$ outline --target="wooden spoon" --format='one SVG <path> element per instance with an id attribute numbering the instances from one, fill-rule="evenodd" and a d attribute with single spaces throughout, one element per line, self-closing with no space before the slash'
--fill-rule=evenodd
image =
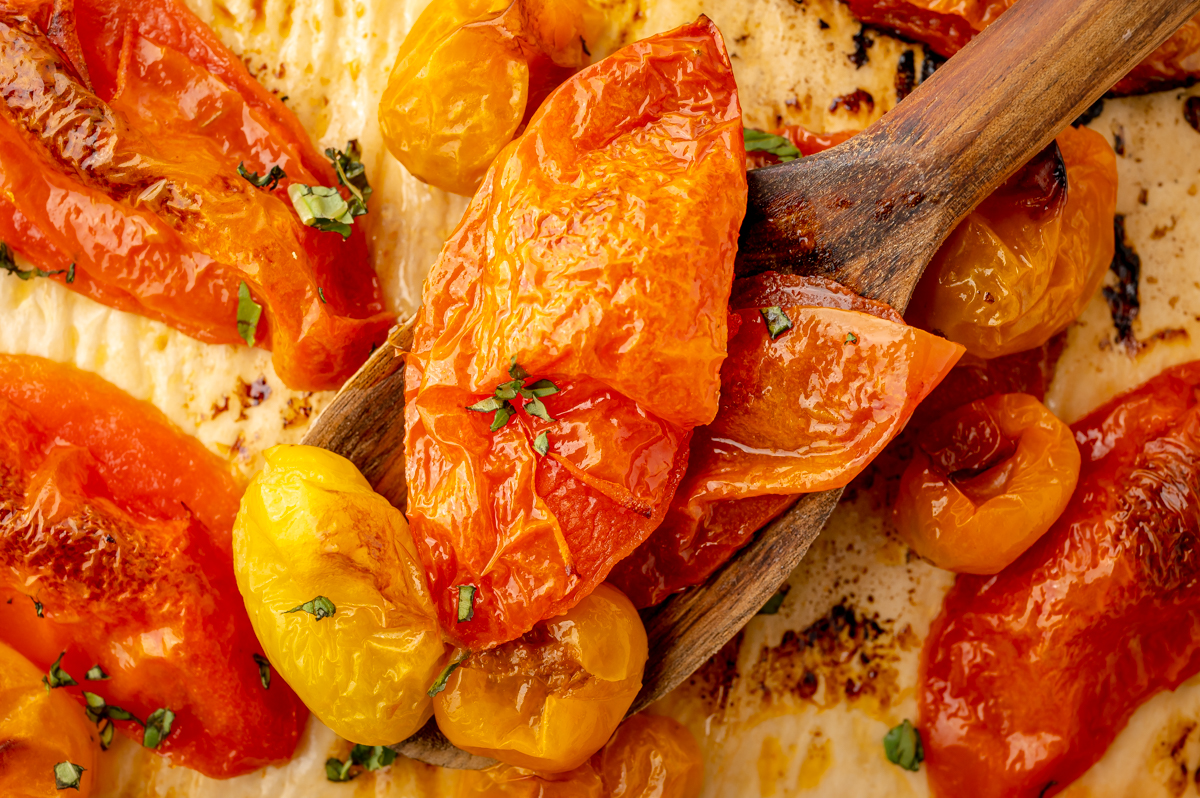
<path id="1" fill-rule="evenodd" d="M 737 269 L 739 276 L 769 270 L 829 276 L 865 295 L 903 311 L 922 271 L 947 235 L 976 205 L 1200 8 L 1200 0 L 1021 0 L 866 132 L 823 154 L 749 173 L 749 207 L 740 237 Z M 676 686 L 716 653 L 780 587 L 798 564 L 837 503 L 840 490 L 806 495 L 703 584 L 644 614 L 651 648 L 642 690 L 630 711 L 638 711 Z M 345 386 L 303 440 L 339 453 L 356 463 L 376 489 L 402 509 L 406 498 L 403 470 L 403 360 L 412 340 L 411 321 L 393 330 L 390 339 Z M 431 725 L 395 748 L 405 755 L 442 766 L 476 768 L 492 763 L 452 747 Z"/>

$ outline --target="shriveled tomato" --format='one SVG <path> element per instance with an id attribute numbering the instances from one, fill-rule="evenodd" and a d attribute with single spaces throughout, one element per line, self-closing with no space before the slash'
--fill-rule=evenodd
<path id="1" fill-rule="evenodd" d="M 289 386 L 312 389 L 335 388 L 360 365 L 394 320 L 384 311 L 380 283 L 369 263 L 364 234 L 355 227 L 348 237 L 303 225 L 287 192 L 302 185 L 338 188 L 335 198 L 352 198 L 329 162 L 318 154 L 293 115 L 251 76 L 240 61 L 179 0 L 48 0 L 0 15 L 0 237 L 30 263 L 98 302 L 160 320 L 205 342 L 235 344 L 251 341 L 275 351 L 275 369 Z M 265 178 L 262 189 L 240 176 L 239 165 Z M 276 182 L 265 179 L 276 166 L 287 174 Z"/>
<path id="2" fill-rule="evenodd" d="M 247 488 L 234 530 L 235 572 L 254 628 L 270 661 L 321 721 L 347 740 L 367 745 L 389 745 L 405 739 L 422 726 L 433 712 L 427 691 L 445 663 L 445 650 L 422 568 L 404 516 L 376 492 L 351 462 L 329 451 L 309 446 L 276 446 L 265 452 L 267 464 Z"/>
<path id="3" fill-rule="evenodd" d="M 59 795 L 62 783 L 75 784 L 79 798 L 89 798 L 95 783 L 98 746 L 96 733 L 80 708 L 63 689 L 48 689 L 43 680 L 47 675 L 14 649 L 0 642 L 0 794 L 10 798 L 50 798 Z M 66 673 L 72 680 L 83 683 L 84 673 Z"/>
<path id="4" fill-rule="evenodd" d="M 924 43 L 943 56 L 950 56 L 966 45 L 976 34 L 998 19 L 1017 0 L 846 0 L 853 14 L 864 23 L 893 30 Z M 1132 70 L 1111 89 L 1114 94 L 1130 94 L 1163 89 L 1192 82 L 1200 73 L 1196 61 L 1196 54 L 1200 52 L 1200 17 L 1187 22 L 1169 39 Z"/>
<path id="5" fill-rule="evenodd" d="M 703 580 L 748 540 L 756 529 L 786 508 L 799 494 L 844 486 L 866 466 L 903 427 L 918 404 L 947 373 L 963 352 L 960 346 L 906 325 L 888 306 L 867 300 L 828 280 L 770 273 L 737 281 L 730 306 L 739 320 L 722 372 L 720 411 L 714 421 L 694 434 L 688 470 L 664 522 L 641 548 L 615 569 L 612 578 L 640 607 L 655 603 L 673 591 Z"/>
<path id="6" fill-rule="evenodd" d="M 1072 427 L 1083 458 L 1079 483 L 1069 506 L 1051 530 L 1013 564 L 995 576 L 959 576 L 925 644 L 920 716 L 930 783 L 939 796 L 1052 795 L 1064 789 L 1102 755 L 1139 705 L 1161 690 L 1173 688 L 1200 670 L 1200 593 L 1196 588 L 1200 572 L 1200 409 L 1197 405 L 1200 362 L 1166 371 L 1137 390 L 1115 399 Z"/>
<path id="7" fill-rule="evenodd" d="M 474 194 L 493 159 L 523 129 L 548 93 L 588 62 L 587 40 L 594 41 L 603 13 L 589 0 L 452 0 L 428 5 L 401 46 L 380 105 L 379 118 L 389 150 L 414 176 L 443 190 L 466 195 Z"/>
<path id="8" fill-rule="evenodd" d="M 1084 128 L 1067 128 L 1057 139 L 1060 160 L 1053 144 L 981 203 L 951 234 L 926 269 L 905 315 L 910 323 L 944 334 L 981 358 L 994 358 L 1039 346 L 1074 320 L 1091 298 L 1111 263 L 1114 246 L 1112 225 L 1116 196 L 1116 163 L 1111 147 L 1101 135 Z"/>
<path id="9" fill-rule="evenodd" d="M 505 763 L 544 772 L 564 772 L 579 766 L 609 739 L 640 689 L 647 652 L 647 636 L 635 608 L 620 591 L 603 583 L 564 615 L 544 621 L 521 638 L 487 651 L 471 653 L 448 679 L 445 690 L 435 695 L 434 710 L 440 730 L 458 747 Z"/>
<path id="10" fill-rule="evenodd" d="M 147 724 L 161 709 L 158 750 L 176 762 L 217 778 L 235 775 L 290 758 L 308 715 L 289 686 L 276 679 L 268 689 L 255 657 L 261 651 L 237 593 L 230 553 L 230 527 L 240 490 L 222 461 L 176 429 L 159 411 L 89 374 L 36 358 L 0 356 L 0 633 L 0 638 L 45 669 L 64 651 L 61 666 L 78 679 L 96 664 L 111 677 L 86 689 Z M 123 716 L 112 716 L 119 730 L 150 745 L 141 726 Z M 173 717 L 167 734 L 163 725 L 168 709 Z"/>
<path id="11" fill-rule="evenodd" d="M 746 201 L 745 158 L 736 85 L 717 27 L 705 20 L 634 44 L 579 73 L 550 96 L 519 139 L 496 161 L 429 276 L 406 370 L 405 446 L 409 520 L 426 566 L 442 626 L 457 643 L 475 650 L 518 637 L 538 621 L 562 613 L 582 598 L 659 523 L 685 465 L 689 430 L 716 415 L 734 252 Z M 459 586 L 477 588 L 473 620 L 457 620 Z"/>
<path id="12" fill-rule="evenodd" d="M 964 406 L 921 431 L 915 456 L 902 477 L 894 513 L 897 532 L 915 551 L 939 567 L 961 573 L 994 574 L 1008 566 L 1048 530 L 1066 507 L 1078 479 L 1080 457 L 1070 429 L 1035 398 L 1024 394 L 998 394 Z"/>

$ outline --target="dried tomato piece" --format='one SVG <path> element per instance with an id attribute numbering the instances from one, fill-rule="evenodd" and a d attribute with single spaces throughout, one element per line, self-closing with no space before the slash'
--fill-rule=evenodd
<path id="1" fill-rule="evenodd" d="M 316 151 L 294 116 L 249 75 L 245 68 L 185 6 L 176 0 L 67 0 L 0 15 L 0 238 L 42 271 L 56 273 L 72 288 L 104 304 L 157 319 L 207 343 L 255 343 L 274 350 L 276 370 L 289 386 L 311 389 L 335 388 L 360 365 L 394 320 L 384 309 L 380 283 L 369 262 L 365 237 L 356 224 L 349 237 L 303 225 L 287 192 L 302 185 L 337 188 L 330 203 L 352 198 L 329 162 Z M 277 166 L 286 176 L 258 187 L 239 174 L 239 169 L 267 177 Z"/>
<path id="2" fill-rule="evenodd" d="M 461 646 L 475 650 L 512 639 L 577 603 L 659 524 L 685 465 L 690 429 L 715 417 L 727 336 L 727 309 L 736 241 L 747 198 L 740 109 L 729 60 L 715 24 L 702 20 L 630 46 L 579 73 L 549 96 L 526 130 L 492 167 L 429 277 L 406 371 L 405 444 L 408 514 L 444 629 Z M 473 620 L 458 621 L 458 587 L 477 587 Z"/>
<path id="3" fill-rule="evenodd" d="M 641 548 L 614 570 L 612 578 L 640 607 L 656 603 L 672 592 L 703 580 L 748 540 L 755 530 L 788 507 L 797 494 L 844 486 L 866 466 L 904 426 L 917 405 L 948 372 L 962 353 L 962 347 L 907 325 L 888 306 L 862 298 L 826 279 L 769 274 L 737 281 L 730 308 L 741 319 L 723 368 L 720 411 L 713 423 L 695 432 L 687 471 L 664 522 Z"/>
<path id="4" fill-rule="evenodd" d="M 920 716 L 930 783 L 938 796 L 1052 795 L 1062 790 L 1098 760 L 1139 705 L 1157 693 L 1177 686 L 1200 670 L 1200 641 L 1193 632 L 1200 620 L 1198 539 L 1200 535 L 1200 362 L 1169 370 L 1072 425 L 1083 458 L 1078 486 L 1067 509 L 1054 526 L 1018 560 L 995 576 L 959 576 L 925 645 Z"/>
<path id="5" fill-rule="evenodd" d="M 236 589 L 229 540 L 241 490 L 221 460 L 172 426 L 162 414 L 92 375 L 36 358 L 0 356 L 0 605 L 5 609 L 0 638 L 45 669 L 65 650 L 61 665 L 87 690 L 145 722 L 158 710 L 171 710 L 175 719 L 156 749 L 177 763 L 222 779 L 290 758 L 307 718 L 307 711 L 282 678 L 266 686 L 255 655 L 262 653 Z M 125 734 L 141 740 L 142 727 L 122 716 L 106 715 Z M 97 663 L 110 678 L 91 684 L 81 677 Z"/>

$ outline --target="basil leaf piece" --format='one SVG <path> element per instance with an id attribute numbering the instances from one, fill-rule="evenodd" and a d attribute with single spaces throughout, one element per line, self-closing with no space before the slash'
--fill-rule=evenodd
<path id="1" fill-rule="evenodd" d="M 920 763 L 924 760 L 924 751 L 919 731 L 915 728 L 909 720 L 905 719 L 902 724 L 896 726 L 889 730 L 883 739 L 885 754 L 888 760 L 904 769 L 914 772 L 918 771 Z"/>
<path id="2" fill-rule="evenodd" d="M 524 408 L 525 412 L 531 415 L 546 421 L 554 421 L 554 418 L 550 416 L 545 406 L 537 396 L 532 396 L 527 398 Z"/>
<path id="3" fill-rule="evenodd" d="M 238 165 L 237 170 L 239 175 L 252 185 L 260 189 L 264 188 L 268 191 L 272 191 L 276 189 L 279 182 L 287 177 L 286 173 L 277 165 L 272 166 L 268 173 L 260 177 L 257 172 L 251 173 L 247 170 L 243 162 Z"/>
<path id="4" fill-rule="evenodd" d="M 64 670 L 60 666 L 61 661 L 65 655 L 65 651 L 63 651 L 49 669 L 47 675 L 42 678 L 42 682 L 47 692 L 54 688 L 69 686 L 76 686 L 77 682 Z"/>
<path id="5" fill-rule="evenodd" d="M 347 188 L 352 197 L 348 204 L 351 215 L 357 217 L 367 213 L 366 204 L 373 192 L 365 173 L 365 167 L 361 160 L 361 149 L 357 140 L 349 140 L 344 151 L 327 148 L 324 153 L 330 160 L 338 176 L 339 183 Z"/>
<path id="6" fill-rule="evenodd" d="M 474 600 L 477 588 L 472 585 L 460 585 L 457 587 L 458 593 L 457 619 L 459 623 L 473 620 L 474 610 Z"/>
<path id="7" fill-rule="evenodd" d="M 510 359 L 510 366 L 509 371 L 510 377 L 514 380 L 522 381 L 529 377 L 529 373 L 517 363 L 516 357 L 514 354 Z"/>
<path id="8" fill-rule="evenodd" d="M 161 708 L 154 711 L 146 720 L 142 745 L 147 748 L 156 749 L 165 738 L 169 735 L 175 715 L 170 709 Z"/>
<path id="9" fill-rule="evenodd" d="M 55 782 L 57 790 L 74 789 L 78 791 L 80 788 L 81 776 L 86 769 L 78 765 L 67 761 L 55 764 L 54 769 Z"/>
<path id="10" fill-rule="evenodd" d="M 783 333 L 792 328 L 793 324 L 790 318 L 779 306 L 773 306 L 760 309 L 760 313 L 766 323 L 769 335 L 772 340 L 776 339 Z"/>
<path id="11" fill-rule="evenodd" d="M 772 615 L 777 614 L 786 596 L 790 589 L 790 585 L 786 584 L 767 601 L 757 613 L 759 615 Z"/>
<path id="12" fill-rule="evenodd" d="M 108 680 L 110 677 L 99 664 L 98 664 L 91 667 L 85 674 L 85 679 L 93 681 Z"/>
<path id="13" fill-rule="evenodd" d="M 426 694 L 431 698 L 435 696 L 446 689 L 448 680 L 454 671 L 466 661 L 470 657 L 470 652 L 466 651 L 458 660 L 453 660 L 449 663 L 430 687 Z"/>
<path id="14" fill-rule="evenodd" d="M 859 339 L 858 339 L 857 335 L 852 332 L 848 332 L 844 339 L 844 344 L 857 344 Z"/>
<path id="15" fill-rule="evenodd" d="M 515 413 L 515 411 L 511 404 L 504 402 L 502 406 L 496 411 L 493 421 L 489 429 L 493 432 L 505 426 Z"/>
<path id="16" fill-rule="evenodd" d="M 107 750 L 111 745 L 115 730 L 115 726 L 111 720 L 107 720 L 99 727 L 99 737 L 102 750 Z"/>
<path id="17" fill-rule="evenodd" d="M 269 661 L 262 655 L 255 653 L 252 656 L 259 669 L 260 680 L 264 689 L 270 689 L 271 674 Z"/>
<path id="18" fill-rule="evenodd" d="M 556 394 L 560 391 L 555 384 L 547 379 L 540 379 L 525 388 L 524 391 L 535 397 L 542 397 Z"/>
<path id="19" fill-rule="evenodd" d="M 85 712 L 88 718 L 94 723 L 98 723 L 107 716 L 107 708 L 105 700 L 97 694 L 86 691 L 82 693 L 86 703 Z"/>
<path id="20" fill-rule="evenodd" d="M 323 293 L 323 287 L 318 287 L 317 291 L 320 300 L 322 304 L 327 304 L 327 301 Z"/>
<path id="21" fill-rule="evenodd" d="M 363 766 L 367 771 L 374 771 L 391 765 L 395 760 L 397 755 L 395 751 L 384 746 L 369 746 L 356 744 L 352 750 L 350 760 L 355 764 Z"/>
<path id="22" fill-rule="evenodd" d="M 336 610 L 334 603 L 324 596 L 318 596 L 313 599 L 283 613 L 284 614 L 289 614 L 302 611 L 314 615 L 317 621 L 335 614 Z"/>
<path id="23" fill-rule="evenodd" d="M 75 281 L 76 273 L 76 263 L 72 262 L 68 268 L 65 280 L 66 284 L 70 284 Z"/>
<path id="24" fill-rule="evenodd" d="M 23 270 L 17 267 L 12 251 L 5 242 L 0 242 L 0 267 L 24 281 L 28 281 L 35 277 L 49 277 L 64 273 L 66 270 L 61 269 L 48 272 L 36 267 L 28 270 Z M 73 281 L 73 271 L 71 277 L 69 281 Z"/>
<path id="25" fill-rule="evenodd" d="M 115 720 L 131 720 L 143 725 L 142 722 L 131 713 L 119 707 L 113 706 L 106 706 L 105 715 L 109 718 Z"/>
<path id="26" fill-rule="evenodd" d="M 523 390 L 523 381 L 518 379 L 498 385 L 495 391 L 495 396 L 500 399 L 507 400 L 511 400 L 522 394 Z"/>
<path id="27" fill-rule="evenodd" d="M 344 762 L 335 758 L 328 758 L 325 765 L 327 780 L 334 782 L 345 782 L 355 778 L 348 773 L 353 763 L 351 759 L 348 759 Z"/>
<path id="28" fill-rule="evenodd" d="M 746 152 L 761 151 L 774 155 L 782 162 L 789 162 L 801 157 L 801 152 L 785 137 L 753 129 L 745 128 L 743 133 Z"/>
<path id="29" fill-rule="evenodd" d="M 318 230 L 336 232 L 348 239 L 351 234 L 351 226 L 354 218 L 347 203 L 335 188 L 292 183 L 288 188 L 289 197 L 302 223 Z"/>
<path id="30" fill-rule="evenodd" d="M 533 446 L 534 449 L 539 455 L 544 456 L 548 453 L 549 446 L 548 435 L 546 431 L 542 431 L 535 439 Z"/>
<path id="31" fill-rule="evenodd" d="M 32 597 L 30 597 L 34 605 L 35 612 L 38 618 L 44 618 L 44 605 Z"/>
<path id="32" fill-rule="evenodd" d="M 466 409 L 477 412 L 484 413 L 493 412 L 498 410 L 508 403 L 497 397 L 493 396 L 483 400 L 473 405 L 467 407 Z"/>
<path id="33" fill-rule="evenodd" d="M 249 346 L 255 346 L 257 325 L 261 316 L 262 306 L 255 302 L 246 283 L 241 280 L 238 292 L 237 325 L 239 334 Z"/>

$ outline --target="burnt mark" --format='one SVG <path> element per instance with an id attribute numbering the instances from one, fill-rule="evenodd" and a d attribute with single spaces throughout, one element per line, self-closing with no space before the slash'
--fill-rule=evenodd
<path id="1" fill-rule="evenodd" d="M 829 112 L 835 112 L 840 108 L 852 114 L 858 114 L 864 107 L 868 113 L 874 111 L 875 103 L 873 96 L 868 92 L 860 88 L 849 94 L 836 97 L 829 107 Z"/>
<path id="2" fill-rule="evenodd" d="M 1080 127 L 1088 125 L 1102 114 L 1104 109 L 1104 99 L 1100 98 L 1087 109 L 1072 123 L 1074 127 Z"/>
<path id="3" fill-rule="evenodd" d="M 855 49 L 853 53 L 848 54 L 848 59 L 859 69 L 869 62 L 869 55 L 868 50 L 875 44 L 874 39 L 869 36 L 865 26 L 860 26 L 859 32 L 854 35 L 853 40 Z"/>
<path id="4" fill-rule="evenodd" d="M 822 19 L 818 19 L 819 28 L 822 30 L 828 30 L 830 27 L 829 23 Z"/>
<path id="5" fill-rule="evenodd" d="M 897 102 L 902 101 L 914 90 L 917 84 L 915 61 L 915 52 L 909 48 L 901 54 L 897 66 L 897 70 L 894 80 Z"/>
<path id="6" fill-rule="evenodd" d="M 1126 235 L 1124 215 L 1115 215 L 1114 222 L 1115 255 L 1109 269 L 1116 277 L 1118 283 L 1114 286 L 1104 286 L 1103 293 L 1108 304 L 1113 325 L 1117 332 L 1117 341 L 1132 350 L 1137 348 L 1137 343 L 1132 330 L 1132 325 L 1138 314 L 1140 307 L 1139 293 L 1140 259 L 1132 247 Z"/>
<path id="7" fill-rule="evenodd" d="M 1200 132 L 1200 97 L 1190 97 L 1185 101 L 1183 109 L 1184 118 L 1191 127 L 1198 132 Z"/>
<path id="8" fill-rule="evenodd" d="M 271 395 L 272 391 L 264 376 L 260 375 L 254 382 L 247 384 L 242 382 L 241 386 L 243 395 L 246 400 L 245 404 L 252 407 L 257 406 L 268 399 Z"/>
<path id="9" fill-rule="evenodd" d="M 1116 154 L 1123 157 L 1126 153 L 1126 144 L 1124 134 L 1125 132 L 1123 126 L 1117 126 L 1113 133 L 1113 147 Z"/>
<path id="10" fill-rule="evenodd" d="M 926 45 L 923 49 L 923 58 L 919 82 L 922 83 L 929 79 L 940 66 L 945 63 L 947 59 L 937 54 Z"/>

